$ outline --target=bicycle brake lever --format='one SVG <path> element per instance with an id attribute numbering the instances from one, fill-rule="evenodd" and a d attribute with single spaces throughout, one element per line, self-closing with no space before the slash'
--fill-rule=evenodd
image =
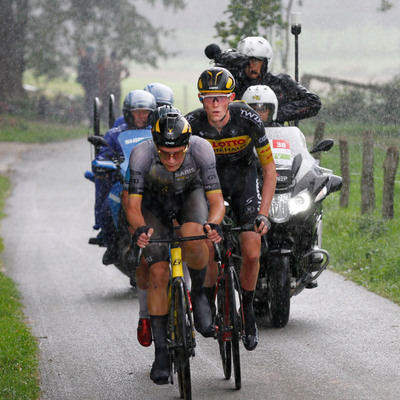
<path id="1" fill-rule="evenodd" d="M 214 257 L 214 261 L 219 262 L 223 261 L 222 260 L 221 250 L 219 244 L 215 243 L 213 243 L 215 251 Z"/>

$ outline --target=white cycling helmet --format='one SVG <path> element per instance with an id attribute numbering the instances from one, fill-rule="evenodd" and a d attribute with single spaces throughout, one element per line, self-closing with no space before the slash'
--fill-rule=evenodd
<path id="1" fill-rule="evenodd" d="M 272 48 L 268 41 L 262 37 L 255 36 L 251 36 L 241 40 L 237 46 L 237 51 L 247 56 L 257 58 L 263 60 L 266 64 L 267 73 L 269 72 L 272 64 L 273 52 Z"/>
<path id="2" fill-rule="evenodd" d="M 254 105 L 265 105 L 271 109 L 267 122 L 275 121 L 277 117 L 278 107 L 278 101 L 276 95 L 270 87 L 266 85 L 255 85 L 247 88 L 242 97 L 242 101 L 243 100 L 253 108 Z"/>

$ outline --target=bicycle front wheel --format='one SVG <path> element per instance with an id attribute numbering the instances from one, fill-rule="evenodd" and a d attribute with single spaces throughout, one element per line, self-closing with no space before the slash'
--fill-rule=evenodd
<path id="1" fill-rule="evenodd" d="M 187 400 L 192 400 L 190 358 L 194 350 L 194 341 L 192 333 L 192 323 L 189 305 L 188 303 L 187 292 L 182 282 L 178 281 L 173 287 L 174 308 L 170 311 L 174 319 L 174 334 L 172 338 L 174 357 L 174 369 L 178 376 L 178 382 L 180 398 Z"/>
<path id="2" fill-rule="evenodd" d="M 235 387 L 237 390 L 241 389 L 241 376 L 240 353 L 240 349 L 239 345 L 241 340 L 242 333 L 241 324 L 241 319 L 239 318 L 240 292 L 240 288 L 238 280 L 235 272 L 232 266 L 228 273 L 229 304 L 229 311 L 230 321 L 232 332 L 231 338 L 232 348 L 233 363 L 235 380 Z"/>

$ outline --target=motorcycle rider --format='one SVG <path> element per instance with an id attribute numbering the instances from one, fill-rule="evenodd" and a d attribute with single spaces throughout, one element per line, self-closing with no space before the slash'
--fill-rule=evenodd
<path id="1" fill-rule="evenodd" d="M 229 51 L 222 54 L 218 45 L 210 45 L 206 47 L 215 46 L 209 54 L 206 49 L 206 53 L 208 57 L 214 58 L 216 65 L 226 68 L 231 71 L 234 76 L 236 83 L 235 93 L 237 98 L 241 98 L 248 87 L 256 85 L 267 85 L 273 90 L 277 97 L 279 106 L 276 122 L 282 125 L 286 122 L 299 120 L 315 116 L 319 111 L 321 107 L 321 102 L 318 96 L 310 92 L 304 87 L 294 80 L 287 74 L 272 74 L 271 72 L 273 53 L 272 47 L 265 38 L 256 36 L 250 36 L 238 42 L 237 51 Z"/>
<path id="2" fill-rule="evenodd" d="M 168 245 L 149 242 L 150 237 L 164 238 L 168 236 L 169 214 L 174 212 L 183 236 L 203 235 L 203 229 L 207 230 L 209 239 L 214 242 L 221 241 L 219 224 L 224 216 L 225 208 L 218 177 L 215 168 L 215 156 L 211 146 L 206 140 L 191 135 L 191 128 L 187 120 L 178 113 L 169 113 L 162 116 L 152 127 L 153 140 L 144 141 L 133 148 L 130 158 L 129 198 L 126 213 L 129 224 L 135 232 L 133 239 L 143 250 L 143 255 L 148 264 L 149 272 L 148 304 L 155 347 L 155 359 L 149 377 L 157 384 L 167 384 L 170 373 L 169 355 L 166 342 L 167 336 L 168 306 L 167 289 L 169 278 L 168 258 L 169 259 Z M 187 262 L 192 282 L 191 294 L 195 329 L 205 336 L 213 336 L 214 332 L 211 310 L 203 289 L 208 257 L 208 249 L 204 240 L 183 242 L 183 257 Z"/>
<path id="3" fill-rule="evenodd" d="M 118 155 L 122 155 L 123 152 L 118 140 L 119 135 L 126 130 L 140 131 L 140 137 L 151 137 L 150 127 L 156 104 L 154 96 L 149 92 L 142 90 L 132 90 L 126 97 L 123 104 L 123 113 L 125 122 L 116 128 L 112 128 L 105 134 L 104 139 L 107 141 L 108 147 L 102 147 L 96 157 L 99 160 L 109 160 Z M 117 257 L 116 243 L 117 233 L 112 218 L 108 200 L 108 195 L 112 186 L 116 182 L 117 176 L 113 172 L 102 176 L 95 171 L 95 189 L 96 193 L 95 204 L 95 229 L 101 228 L 101 231 L 97 238 L 90 239 L 90 244 L 100 240 L 107 248 L 102 261 L 104 265 L 113 264 Z M 144 129 L 148 130 L 147 134 L 142 133 Z"/>
<path id="4" fill-rule="evenodd" d="M 145 86 L 144 90 L 152 94 L 155 98 L 157 106 L 158 107 L 165 105 L 173 106 L 174 102 L 174 95 L 172 89 L 165 85 L 161 83 L 151 83 Z M 125 122 L 123 115 L 118 118 L 114 121 L 113 127 L 116 127 Z"/>
<path id="5" fill-rule="evenodd" d="M 247 350 L 254 350 L 258 343 L 258 332 L 253 309 L 254 292 L 258 276 L 261 236 L 267 233 L 270 223 L 268 219 L 268 215 L 276 184 L 276 170 L 269 142 L 265 132 L 264 126 L 258 114 L 243 101 L 233 102 L 234 97 L 235 81 L 232 75 L 228 70 L 218 67 L 213 67 L 202 72 L 198 80 L 199 98 L 204 107 L 187 114 L 187 119 L 192 126 L 193 134 L 205 138 L 212 144 L 216 157 L 218 174 L 220 181 L 224 198 L 229 199 L 236 221 L 240 225 L 257 222 L 254 231 L 240 233 L 242 263 L 240 276 L 245 322 L 245 334 L 243 338 L 244 345 Z M 212 305 L 213 297 L 217 275 L 216 263 L 210 257 L 205 290 Z M 262 167 L 264 177 L 261 196 L 258 187 L 257 170 L 254 148 L 255 148 Z"/>
<path id="6" fill-rule="evenodd" d="M 277 126 L 281 126 L 275 122 L 277 117 L 278 109 L 278 101 L 276 96 L 272 89 L 265 85 L 254 85 L 247 88 L 242 98 L 246 103 L 258 113 L 263 122 L 265 127 Z"/>
<path id="7" fill-rule="evenodd" d="M 242 100 L 246 101 L 255 111 L 257 111 L 264 123 L 265 127 L 273 127 L 282 126 L 276 123 L 276 119 L 278 111 L 278 101 L 275 94 L 272 89 L 265 85 L 255 85 L 248 87 L 243 95 Z M 314 288 L 318 286 L 317 281 L 315 280 L 307 284 L 306 288 Z M 311 257 L 314 261 L 314 263 L 321 259 L 321 255 L 313 253 Z M 322 220 L 321 225 L 322 227 Z M 260 177 L 260 171 L 259 174 Z"/>

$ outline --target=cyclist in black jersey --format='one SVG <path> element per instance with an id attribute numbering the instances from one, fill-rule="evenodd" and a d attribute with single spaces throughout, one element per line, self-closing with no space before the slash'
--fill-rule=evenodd
<path id="1" fill-rule="evenodd" d="M 221 239 L 219 223 L 223 220 L 225 208 L 215 164 L 215 156 L 209 143 L 203 139 L 191 136 L 191 127 L 185 118 L 177 113 L 169 113 L 162 116 L 151 129 L 153 138 L 138 144 L 132 151 L 129 162 L 130 171 L 129 186 L 129 196 L 126 213 L 129 224 L 135 232 L 134 240 L 143 251 L 149 270 L 148 306 L 155 347 L 155 357 L 150 376 L 155 383 L 162 384 L 168 382 L 170 366 L 166 340 L 167 336 L 168 305 L 167 288 L 169 277 L 168 261 L 169 257 L 168 244 L 149 243 L 150 237 L 165 238 L 169 233 L 170 216 L 172 212 L 179 223 L 182 236 L 193 236 L 202 235 L 204 228 L 210 241 L 218 243 Z M 192 282 L 191 294 L 195 329 L 206 337 L 214 335 L 211 310 L 203 288 L 209 254 L 207 246 L 204 240 L 186 242 L 182 243 L 183 257 L 187 264 Z"/>
<path id="2" fill-rule="evenodd" d="M 216 156 L 218 174 L 221 184 L 223 195 L 229 201 L 237 223 L 242 224 L 255 223 L 254 232 L 242 232 L 240 236 L 241 244 L 242 263 L 240 277 L 245 318 L 245 334 L 243 340 L 246 350 L 254 350 L 258 343 L 258 333 L 253 308 L 254 291 L 258 277 L 261 236 L 267 233 L 270 223 L 268 219 L 268 215 L 276 184 L 276 170 L 269 142 L 259 115 L 243 101 L 233 102 L 235 83 L 233 76 L 227 69 L 215 67 L 206 70 L 202 73 L 198 81 L 199 98 L 203 105 L 203 109 L 196 110 L 188 114 L 187 118 L 192 127 L 193 134 L 202 137 L 211 143 Z M 210 302 L 214 289 L 210 286 L 215 285 L 217 272 L 215 263 L 210 257 L 205 286 Z M 258 185 L 256 159 L 254 148 L 259 158 L 263 173 L 262 193 L 259 192 Z"/>

